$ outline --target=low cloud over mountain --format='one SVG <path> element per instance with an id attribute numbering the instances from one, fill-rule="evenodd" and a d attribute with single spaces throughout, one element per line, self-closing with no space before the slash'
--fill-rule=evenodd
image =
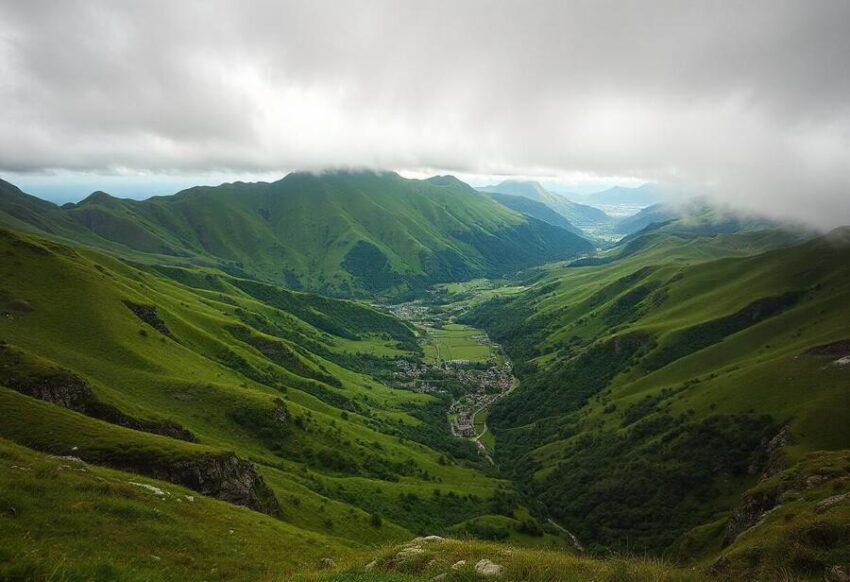
<path id="1" fill-rule="evenodd" d="M 825 227 L 850 222 L 850 70 L 850 6 L 845 2 L 754 2 L 724 5 L 708 2 L 633 4 L 604 2 L 462 3 L 201 2 L 116 4 L 111 2 L 3 2 L 0 11 L 0 172 L 41 172 L 58 169 L 88 172 L 259 172 L 351 166 L 490 174 L 624 176 L 672 183 L 753 210 L 801 219 Z"/>

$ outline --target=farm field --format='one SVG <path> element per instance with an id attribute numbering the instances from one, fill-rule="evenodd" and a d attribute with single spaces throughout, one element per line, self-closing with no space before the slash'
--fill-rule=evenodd
<path id="1" fill-rule="evenodd" d="M 438 361 L 467 360 L 484 362 L 496 354 L 491 346 L 481 341 L 484 334 L 478 329 L 462 324 L 451 323 L 439 328 L 430 327 L 426 329 L 430 342 L 424 346 L 426 360 L 434 362 Z"/>

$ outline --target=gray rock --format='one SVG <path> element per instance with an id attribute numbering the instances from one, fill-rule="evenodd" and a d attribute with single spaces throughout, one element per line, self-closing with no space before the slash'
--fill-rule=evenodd
<path id="1" fill-rule="evenodd" d="M 825 499 L 816 504 L 816 509 L 818 512 L 822 512 L 830 508 L 835 505 L 846 501 L 850 501 L 850 493 L 846 493 L 844 494 L 836 495 Z"/>
<path id="2" fill-rule="evenodd" d="M 501 576 L 503 570 L 503 566 L 497 564 L 487 559 L 482 559 L 476 563 L 475 568 L 476 574 L 487 577 L 494 577 Z"/>
<path id="3" fill-rule="evenodd" d="M 460 560 L 452 565 L 451 568 L 453 570 L 459 570 L 464 566 L 466 565 L 466 561 L 464 560 Z"/>
<path id="4" fill-rule="evenodd" d="M 745 496 L 739 504 L 732 512 L 727 522 L 724 540 L 724 547 L 736 539 L 738 535 L 755 525 L 768 512 L 776 507 L 777 503 L 777 495 L 776 491 L 766 491 Z"/>
<path id="5" fill-rule="evenodd" d="M 240 458 L 231 452 L 217 455 L 201 455 L 180 460 L 172 460 L 156 457 L 146 460 L 138 459 L 130 465 L 125 466 L 117 459 L 115 465 L 157 478 L 186 486 L 202 494 L 247 507 L 266 514 L 276 514 L 280 508 L 277 500 L 251 462 Z"/>
<path id="6" fill-rule="evenodd" d="M 334 560 L 326 557 L 320 560 L 318 565 L 319 569 L 324 570 L 332 569 L 336 567 L 336 564 Z"/>

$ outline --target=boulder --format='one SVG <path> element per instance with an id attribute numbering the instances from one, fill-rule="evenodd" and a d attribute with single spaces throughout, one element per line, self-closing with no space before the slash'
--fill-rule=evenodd
<path id="1" fill-rule="evenodd" d="M 320 560 L 318 565 L 319 569 L 324 570 L 332 569 L 336 567 L 336 563 L 333 559 L 325 557 Z"/>
<path id="2" fill-rule="evenodd" d="M 452 565 L 451 568 L 453 570 L 459 570 L 464 566 L 466 565 L 466 561 L 464 560 L 460 560 Z"/>
<path id="3" fill-rule="evenodd" d="M 497 564 L 487 559 L 482 559 L 476 563 L 475 568 L 476 574 L 487 577 L 496 577 L 501 575 L 503 571 L 503 566 Z"/>

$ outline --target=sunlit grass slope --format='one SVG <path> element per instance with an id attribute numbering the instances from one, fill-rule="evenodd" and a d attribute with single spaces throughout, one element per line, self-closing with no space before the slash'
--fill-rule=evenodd
<path id="1" fill-rule="evenodd" d="M 503 343 L 515 362 L 523 383 L 490 413 L 487 424 L 495 431 L 497 459 L 544 502 L 553 516 L 591 546 L 661 552 L 692 528 L 714 523 L 715 527 L 701 530 L 719 549 L 726 523 L 745 491 L 765 476 L 813 451 L 835 451 L 850 448 L 850 366 L 842 364 L 850 349 L 850 247 L 846 228 L 795 247 L 753 254 L 759 240 L 777 239 L 775 233 L 752 233 L 702 238 L 656 235 L 626 243 L 642 245 L 641 251 L 600 266 L 553 268 L 528 291 L 481 306 L 471 319 Z"/>
<path id="2" fill-rule="evenodd" d="M 282 519 L 302 529 L 364 545 L 439 530 L 490 510 L 493 495 L 511 493 L 511 484 L 486 476 L 469 462 L 454 458 L 442 446 L 450 438 L 439 424 L 422 431 L 424 416 L 436 400 L 430 396 L 387 388 L 365 372 L 393 364 L 373 354 L 377 345 L 387 354 L 413 356 L 417 348 L 410 330 L 400 321 L 364 305 L 282 290 L 235 278 L 211 270 L 139 268 L 102 254 L 4 230 L 0 238 L 0 340 L 4 341 L 3 384 L 13 376 L 18 384 L 50 377 L 73 378 L 89 385 L 95 400 L 149 426 L 178 426 L 192 434 L 195 443 L 122 427 L 25 396 L 3 387 L 4 437 L 50 453 L 78 455 L 92 462 L 133 470 L 135 452 L 144 451 L 148 458 L 196 457 L 211 451 L 231 453 L 252 462 L 281 505 Z"/>

